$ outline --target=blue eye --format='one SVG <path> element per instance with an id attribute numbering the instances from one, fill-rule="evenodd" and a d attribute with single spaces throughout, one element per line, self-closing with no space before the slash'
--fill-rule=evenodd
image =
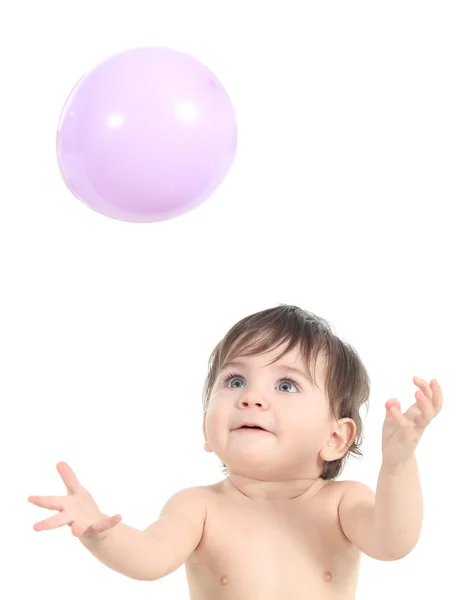
<path id="1" fill-rule="evenodd" d="M 244 381 L 242 377 L 236 374 L 230 373 L 232 374 L 227 375 L 224 380 L 224 384 L 228 387 L 237 388 L 241 386 L 235 384 L 240 382 L 238 381 Z M 232 385 L 227 385 L 230 383 Z"/>
<path id="2" fill-rule="evenodd" d="M 287 392 L 291 392 L 293 393 L 298 391 L 298 386 L 294 380 L 290 379 L 287 378 L 285 379 L 280 380 L 278 387 L 279 391 Z M 289 383 L 289 387 L 294 386 L 292 387 L 296 388 L 295 390 L 287 389 L 281 389 L 282 386 L 288 386 Z"/>
<path id="3" fill-rule="evenodd" d="M 292 393 L 300 391 L 300 388 L 296 381 L 288 377 L 279 380 L 277 388 L 278 390 L 286 393 L 288 392 Z M 235 373 L 230 373 L 225 377 L 223 382 L 226 387 L 238 389 L 244 386 L 245 382 L 243 377 Z M 243 385 L 239 385 L 241 381 Z M 286 385 L 286 389 L 282 388 Z M 287 388 L 289 383 L 289 389 Z M 292 386 L 295 389 L 291 389 Z"/>

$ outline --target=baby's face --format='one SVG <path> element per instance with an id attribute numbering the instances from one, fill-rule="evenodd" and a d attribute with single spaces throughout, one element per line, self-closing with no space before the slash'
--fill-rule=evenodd
<path id="1" fill-rule="evenodd" d="M 281 349 L 276 350 L 260 356 L 235 358 L 220 371 L 212 391 L 209 405 L 205 419 L 205 427 L 209 447 L 227 466 L 230 471 L 247 477 L 272 476 L 277 477 L 316 477 L 323 463 L 318 454 L 329 438 L 330 428 L 329 405 L 324 386 L 324 362 L 320 354 L 315 370 L 315 380 L 318 387 L 310 382 L 307 375 L 307 366 L 296 349 L 285 355 L 273 364 L 269 364 L 277 357 Z M 238 428 L 245 422 L 259 425 L 267 431 Z"/>

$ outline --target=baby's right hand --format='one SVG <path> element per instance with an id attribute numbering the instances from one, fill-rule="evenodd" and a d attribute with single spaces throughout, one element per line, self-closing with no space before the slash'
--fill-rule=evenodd
<path id="1" fill-rule="evenodd" d="M 108 517 L 101 512 L 90 494 L 80 483 L 69 465 L 63 462 L 57 463 L 57 469 L 68 491 L 68 495 L 63 497 L 53 496 L 29 496 L 28 501 L 43 508 L 60 511 L 59 513 L 35 524 L 33 527 L 35 531 L 54 529 L 65 525 L 69 525 L 74 536 L 88 540 L 101 540 L 105 538 L 108 530 L 118 524 L 123 518 L 119 515 Z"/>

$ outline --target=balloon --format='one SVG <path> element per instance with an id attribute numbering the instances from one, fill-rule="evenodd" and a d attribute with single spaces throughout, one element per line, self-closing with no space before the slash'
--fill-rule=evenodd
<path id="1" fill-rule="evenodd" d="M 147 48 L 131 49 L 107 59 L 82 78 L 73 89 L 62 110 L 57 133 L 57 157 L 62 176 L 70 191 L 87 206 L 102 214 L 116 219 L 133 222 L 155 222 L 178 216 L 196 207 L 212 194 L 222 182 L 233 162 L 237 143 L 237 128 L 234 108 L 222 84 L 207 67 L 186 54 L 164 48 Z"/>

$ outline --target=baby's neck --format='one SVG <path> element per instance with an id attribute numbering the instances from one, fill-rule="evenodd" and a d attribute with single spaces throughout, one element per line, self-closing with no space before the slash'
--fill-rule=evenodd
<path id="1" fill-rule="evenodd" d="M 238 493 L 252 500 L 266 504 L 295 500 L 302 497 L 307 498 L 311 497 L 317 493 L 327 482 L 320 478 L 314 479 L 300 479 L 284 481 L 262 481 L 230 473 L 230 475 L 223 481 L 224 486 L 234 493 Z"/>

